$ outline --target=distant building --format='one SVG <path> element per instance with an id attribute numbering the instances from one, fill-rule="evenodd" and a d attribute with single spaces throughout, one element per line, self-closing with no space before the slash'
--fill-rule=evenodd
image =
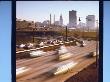
<path id="1" fill-rule="evenodd" d="M 31 28 L 35 28 L 35 24 L 34 21 L 28 21 L 29 26 L 27 27 Z"/>
<path id="2" fill-rule="evenodd" d="M 51 21 L 47 20 L 46 20 L 41 23 L 45 26 L 49 26 L 49 22 Z"/>
<path id="3" fill-rule="evenodd" d="M 95 27 L 95 15 L 89 15 L 87 16 L 86 17 L 86 27 L 90 29 L 94 29 Z"/>
<path id="4" fill-rule="evenodd" d="M 63 26 L 63 19 L 61 14 L 60 16 L 59 25 L 62 26 Z"/>
<path id="5" fill-rule="evenodd" d="M 40 22 L 35 22 L 35 26 L 36 28 L 41 27 L 43 27 L 43 24 Z"/>
<path id="6" fill-rule="evenodd" d="M 79 28 L 81 28 L 86 27 L 86 23 L 81 22 L 76 26 Z"/>
<path id="7" fill-rule="evenodd" d="M 55 21 L 55 25 L 60 25 L 59 21 Z"/>
<path id="8" fill-rule="evenodd" d="M 54 16 L 54 23 L 53 23 L 55 26 L 55 13 Z"/>
<path id="9" fill-rule="evenodd" d="M 77 11 L 73 10 L 71 11 L 69 11 L 69 27 L 71 27 L 75 28 L 77 25 Z"/>
<path id="10" fill-rule="evenodd" d="M 29 28 L 35 28 L 35 24 L 34 21 L 29 21 L 18 19 L 16 19 L 16 29 Z"/>
<path id="11" fill-rule="evenodd" d="M 16 21 L 23 21 L 20 19 L 16 18 Z"/>
<path id="12" fill-rule="evenodd" d="M 50 26 L 52 22 L 51 21 L 51 13 L 50 16 Z"/>
<path id="13" fill-rule="evenodd" d="M 45 20 L 44 22 L 43 20 L 43 24 L 49 24 L 49 20 Z"/>

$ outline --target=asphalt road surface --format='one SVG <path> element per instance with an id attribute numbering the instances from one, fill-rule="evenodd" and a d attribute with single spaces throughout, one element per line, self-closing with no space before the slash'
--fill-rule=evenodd
<path id="1" fill-rule="evenodd" d="M 68 46 L 67 48 L 69 51 L 70 52 L 73 54 L 72 57 L 64 61 L 58 61 L 57 58 L 57 53 L 56 55 L 52 55 L 56 52 L 55 51 L 51 51 L 45 52 L 47 53 L 43 56 L 35 58 L 25 59 L 16 60 L 16 68 L 24 67 L 29 68 L 29 70 L 18 76 L 16 76 L 16 81 L 19 82 L 63 82 L 67 79 L 75 74 L 76 74 L 85 68 L 89 65 L 95 62 L 96 60 L 95 56 L 94 58 L 88 58 L 86 57 L 87 53 L 89 53 L 91 51 L 96 51 L 96 42 L 94 41 L 87 41 L 86 44 L 88 44 L 84 47 L 72 46 Z M 64 74 L 59 75 L 55 76 L 50 75 L 49 72 L 51 70 L 57 65 L 63 63 L 65 63 L 67 61 L 70 60 L 78 63 L 72 70 Z"/>

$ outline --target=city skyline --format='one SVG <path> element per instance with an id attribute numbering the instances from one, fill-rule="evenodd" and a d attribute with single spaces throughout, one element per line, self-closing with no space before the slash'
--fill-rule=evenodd
<path id="1" fill-rule="evenodd" d="M 99 2 L 97 1 L 17 1 L 17 5 L 16 16 L 18 19 L 29 20 L 29 21 L 33 21 L 38 22 L 36 21 L 42 22 L 46 20 L 49 20 L 50 18 L 50 13 L 52 16 L 52 22 L 53 24 L 54 15 L 55 13 L 55 21 L 59 21 L 59 18 L 62 13 L 63 21 L 64 25 L 67 25 L 69 22 L 69 11 L 74 10 L 78 11 L 77 12 L 77 18 L 81 17 L 81 22 L 87 23 L 86 22 L 86 16 L 89 15 L 95 15 L 96 19 L 99 19 Z M 78 19 L 77 20 L 78 22 Z"/>

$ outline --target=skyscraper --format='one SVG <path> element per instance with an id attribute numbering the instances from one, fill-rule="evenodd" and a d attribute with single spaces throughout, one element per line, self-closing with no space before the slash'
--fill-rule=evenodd
<path id="1" fill-rule="evenodd" d="M 94 29 L 95 27 L 95 15 L 90 15 L 86 16 L 86 27 L 88 27 L 90 29 Z"/>
<path id="2" fill-rule="evenodd" d="M 61 26 L 63 25 L 63 21 L 62 14 L 60 16 L 60 22 L 59 22 Z"/>
<path id="3" fill-rule="evenodd" d="M 55 13 L 54 15 L 54 26 L 55 24 Z"/>
<path id="4" fill-rule="evenodd" d="M 77 11 L 73 10 L 71 11 L 69 11 L 69 27 L 71 27 L 75 28 L 77 25 Z"/>
<path id="5" fill-rule="evenodd" d="M 51 24 L 51 13 L 50 15 L 50 26 Z"/>

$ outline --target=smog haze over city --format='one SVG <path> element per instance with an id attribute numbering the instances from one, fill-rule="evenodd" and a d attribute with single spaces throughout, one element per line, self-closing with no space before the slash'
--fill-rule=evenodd
<path id="1" fill-rule="evenodd" d="M 95 19 L 98 20 L 99 18 L 99 1 L 17 1 L 16 17 L 19 19 L 25 20 L 38 22 L 42 22 L 46 20 L 50 20 L 49 19 L 51 13 L 52 18 L 52 22 L 53 24 L 54 16 L 55 14 L 55 21 L 56 21 L 60 19 L 60 15 L 62 14 L 63 20 L 63 24 L 66 25 L 69 23 L 69 11 L 75 10 L 76 12 L 77 10 L 77 23 L 78 21 L 79 16 L 81 18 L 81 22 L 85 23 L 86 21 L 86 16 L 91 15 L 95 15 Z"/>

